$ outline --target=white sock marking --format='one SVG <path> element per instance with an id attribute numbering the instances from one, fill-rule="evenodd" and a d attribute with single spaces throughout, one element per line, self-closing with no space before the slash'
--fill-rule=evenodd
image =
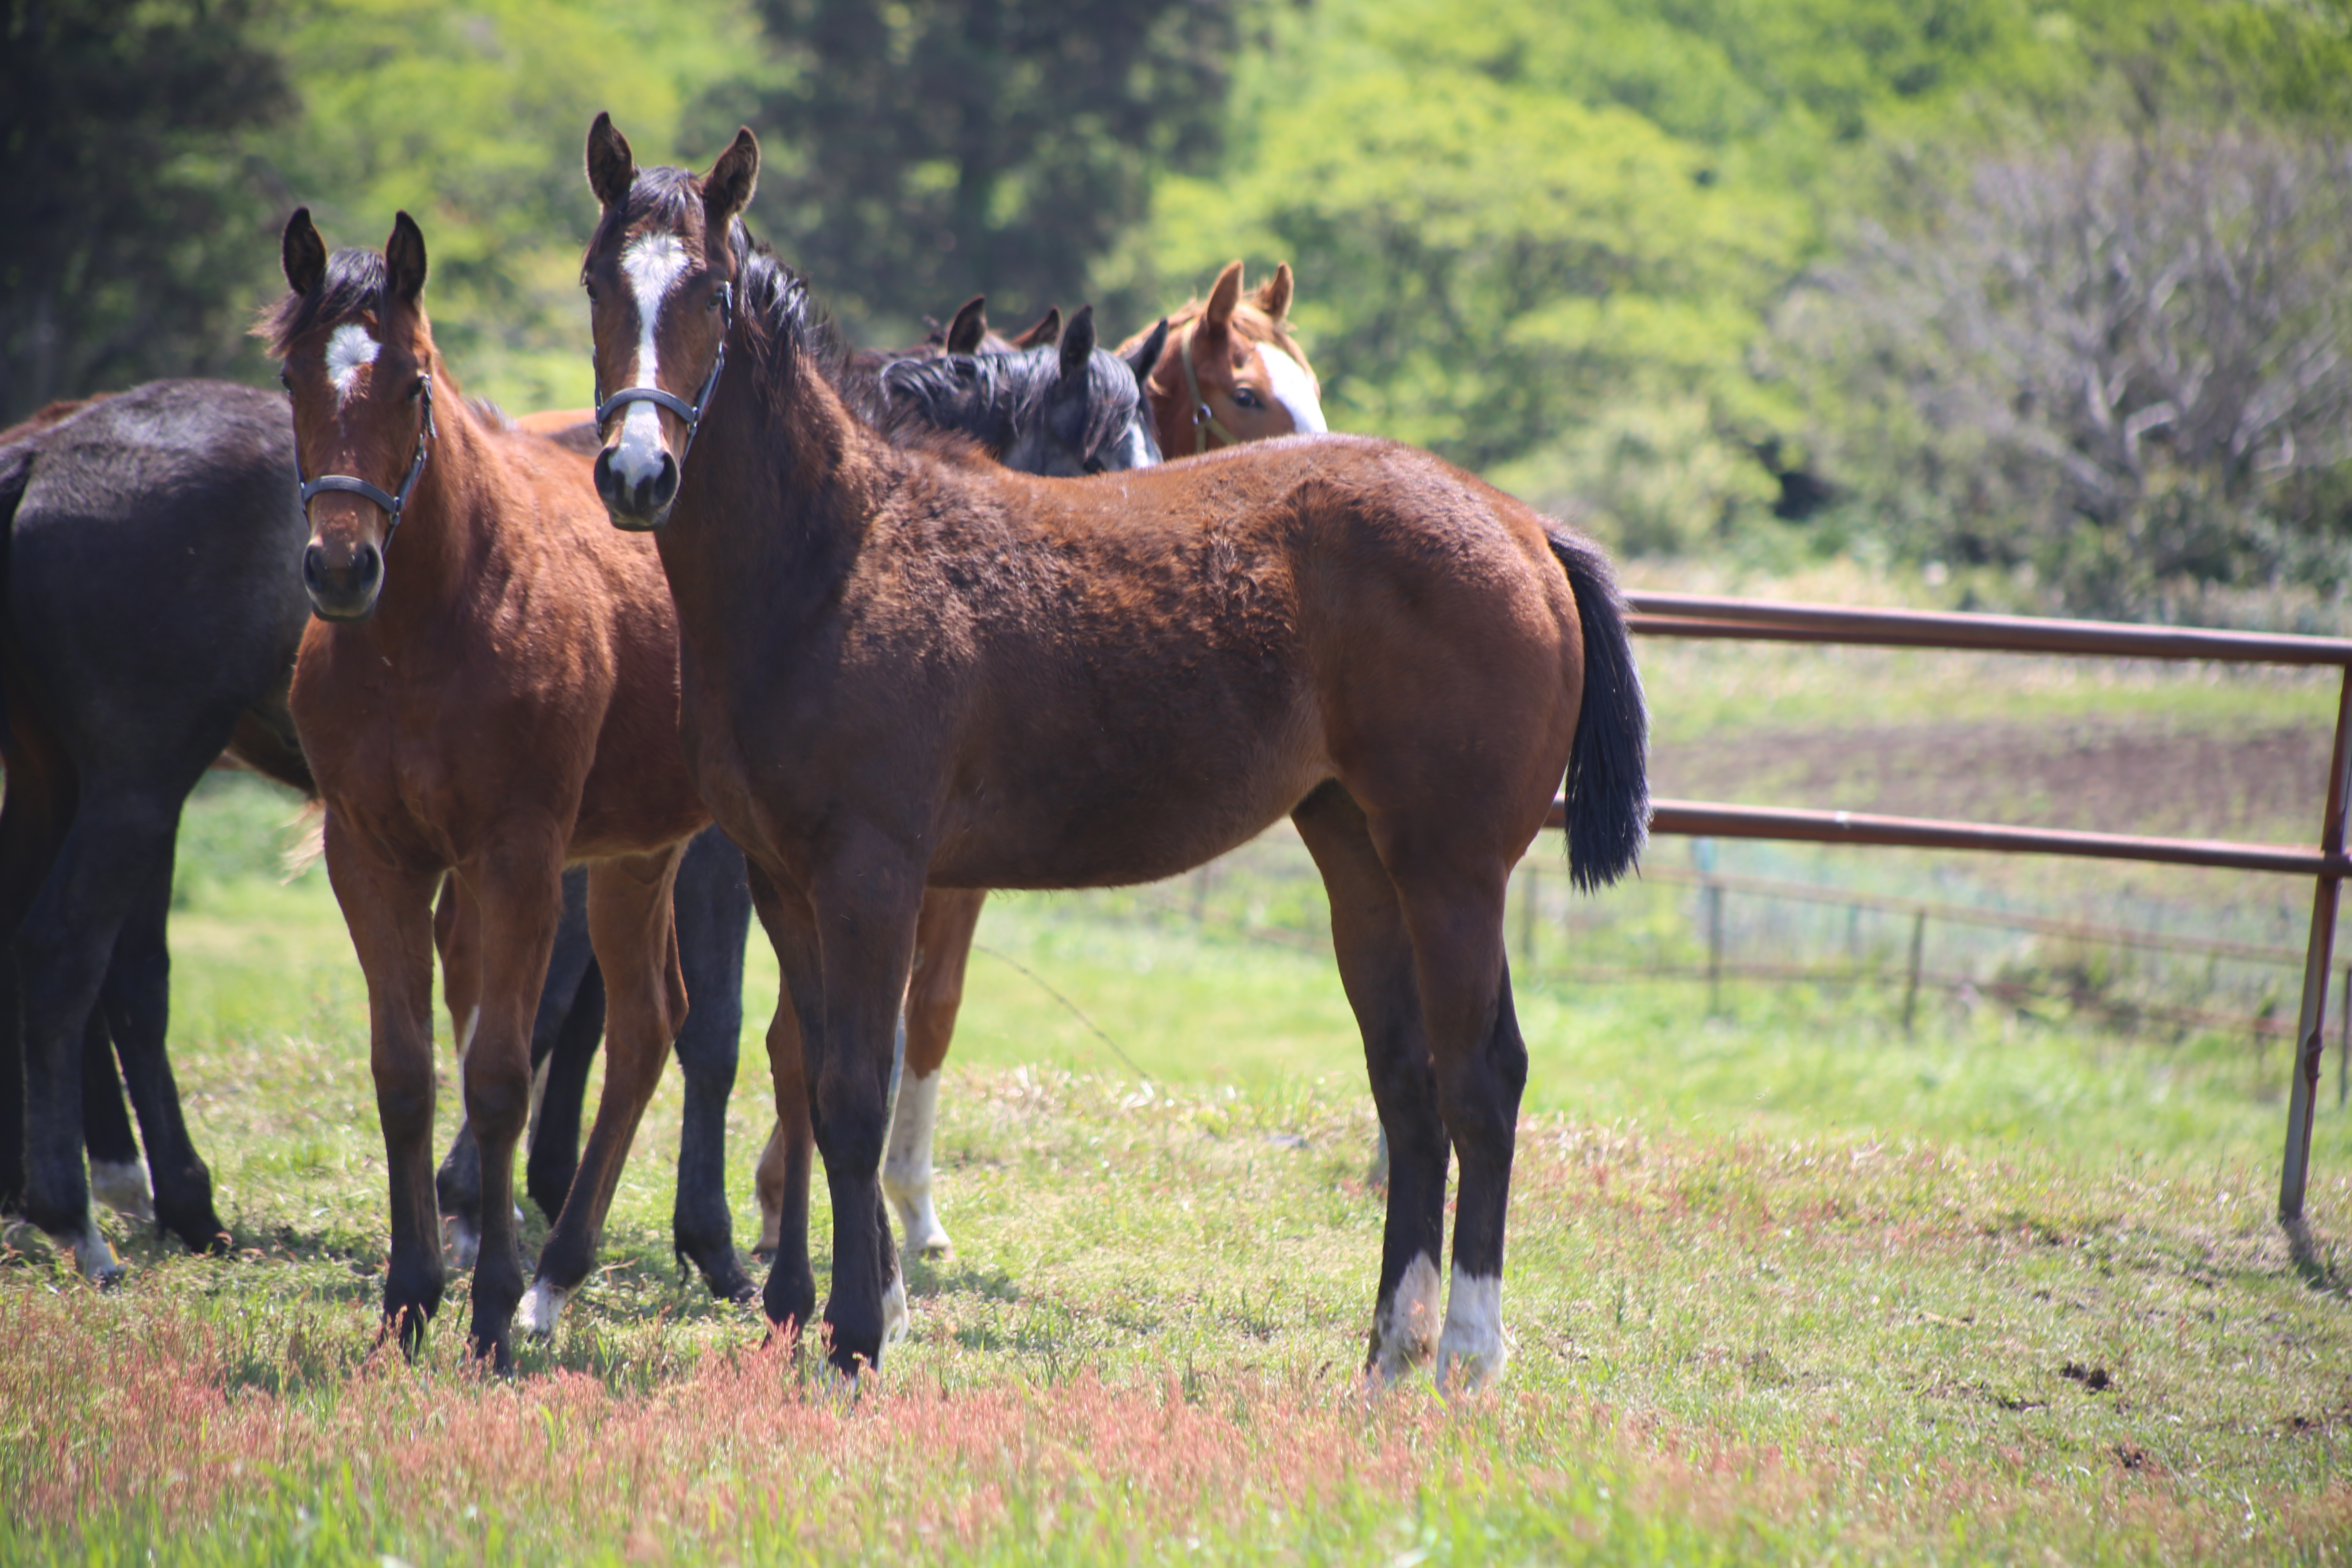
<path id="1" fill-rule="evenodd" d="M 1509 1355 L 1501 1323 L 1501 1277 L 1468 1275 L 1457 1265 L 1453 1268 L 1446 1319 L 1438 1344 L 1436 1378 L 1439 1388 L 1447 1393 L 1475 1390 L 1499 1374 Z"/>
<path id="2" fill-rule="evenodd" d="M 940 1079 L 938 1073 L 903 1080 L 890 1132 L 881 1178 L 884 1191 L 898 1212 L 907 1248 L 929 1257 L 945 1257 L 952 1252 L 952 1244 L 933 1206 L 933 1143 Z"/>
<path id="3" fill-rule="evenodd" d="M 1426 1253 L 1414 1255 L 1390 1301 L 1377 1318 L 1373 1365 L 1384 1382 L 1392 1384 L 1406 1373 L 1430 1360 L 1438 1326 L 1441 1285 L 1433 1261 Z"/>
<path id="4" fill-rule="evenodd" d="M 448 1215 L 443 1221 L 445 1246 L 453 1267 L 462 1269 L 471 1269 L 479 1257 L 480 1237 L 475 1226 L 461 1216 Z"/>
<path id="5" fill-rule="evenodd" d="M 348 321 L 333 329 L 326 353 L 326 371 L 337 395 L 339 407 L 349 402 L 358 389 L 360 370 L 377 360 L 381 345 L 363 325 Z"/>
<path id="6" fill-rule="evenodd" d="M 894 1258 L 892 1273 L 882 1297 L 883 1327 L 881 1347 L 886 1351 L 906 1337 L 910 1324 L 910 1317 L 902 1271 Z"/>
<path id="7" fill-rule="evenodd" d="M 90 1192 L 94 1199 L 133 1221 L 144 1222 L 153 1219 L 152 1195 L 143 1164 L 137 1161 L 121 1162 L 92 1160 L 88 1163 Z"/>
<path id="8" fill-rule="evenodd" d="M 520 1305 L 518 1316 L 524 1332 L 531 1338 L 546 1338 L 552 1335 L 571 1293 L 541 1280 L 533 1283 Z"/>
<path id="9" fill-rule="evenodd" d="M 1284 350 L 1272 345 L 1259 344 L 1256 353 L 1268 378 L 1275 399 L 1289 413 L 1296 433 L 1326 433 L 1328 429 L 1319 403 L 1319 396 L 1313 376 Z"/>

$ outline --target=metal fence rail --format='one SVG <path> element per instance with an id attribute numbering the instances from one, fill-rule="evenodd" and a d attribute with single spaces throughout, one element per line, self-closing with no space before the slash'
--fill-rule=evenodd
<path id="1" fill-rule="evenodd" d="M 2352 868 L 2345 851 L 2352 713 L 2352 639 L 2131 626 L 2030 617 L 1877 609 L 1669 594 L 1628 594 L 1633 630 L 1649 636 L 1929 648 L 1997 653 L 2330 667 L 2343 670 L 2320 835 L 2315 847 L 2065 831 L 1848 813 L 1680 801 L 1655 801 L 1651 829 L 1656 834 L 2096 858 L 2312 877 L 2314 896 L 2291 1079 L 2278 1209 L 2281 1222 L 2295 1226 L 2303 1218 L 2340 884 Z M 1564 824 L 1564 803 L 1556 803 L 1549 825 Z"/>

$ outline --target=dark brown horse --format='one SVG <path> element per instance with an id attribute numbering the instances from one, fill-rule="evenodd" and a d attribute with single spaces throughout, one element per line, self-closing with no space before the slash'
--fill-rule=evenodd
<path id="1" fill-rule="evenodd" d="M 738 219 L 756 184 L 758 145 L 746 130 L 701 179 L 677 168 L 638 171 L 625 139 L 601 115 L 588 138 L 588 175 L 604 209 L 583 261 L 601 383 L 660 392 L 598 458 L 600 490 L 621 528 L 656 529 L 679 623 L 685 747 L 699 789 L 750 861 L 754 897 L 790 993 L 769 1037 L 782 1117 L 804 1092 L 835 1215 L 828 1356 L 846 1371 L 880 1357 L 898 1268 L 879 1186 L 894 1035 L 925 889 L 1087 887 L 1154 880 L 1203 862 L 1290 814 L 1326 878 L 1341 979 L 1359 1017 L 1393 1168 L 1370 1362 L 1392 1376 L 1434 1354 L 1443 1378 L 1477 1381 L 1503 1362 L 1500 1286 L 1510 1166 L 1527 1058 L 1512 1010 L 1502 933 L 1507 879 L 1567 778 L 1571 874 L 1590 885 L 1630 869 L 1644 836 L 1643 718 L 1627 635 L 1606 562 L 1590 542 L 1435 458 L 1387 442 L 1342 437 L 1270 442 L 1135 473 L 1072 482 L 1024 477 L 953 454 L 896 446 L 852 415 L 822 369 L 823 335 L 799 281 L 751 244 Z M 805 1325 L 816 1313 L 813 1268 L 788 1226 L 764 1298 L 772 1320 Z M 1449 1140 L 1462 1164 L 1450 1297 L 1440 1332 L 1438 1298 Z"/>
<path id="2" fill-rule="evenodd" d="M 523 1279 L 513 1222 L 512 1155 L 530 1109 L 530 1030 L 558 924 L 565 863 L 588 862 L 588 926 L 605 989 L 608 1055 L 604 1098 L 573 1184 L 540 1258 L 527 1323 L 544 1332 L 590 1271 L 622 1163 L 688 1006 L 672 927 L 672 884 L 685 843 L 709 821 L 678 751 L 675 616 L 653 551 L 604 524 L 583 456 L 467 405 L 436 351 L 421 300 L 427 267 L 422 234 L 403 213 L 383 252 L 328 251 L 305 210 L 287 226 L 283 260 L 292 291 L 268 325 L 289 388 L 311 531 L 302 573 L 318 616 L 304 636 L 291 690 L 292 713 L 326 808 L 325 858 L 369 985 L 373 1070 L 390 1168 L 392 1237 L 384 1312 L 411 1345 L 439 1302 L 444 1280 L 430 1143 L 435 1080 L 430 1024 L 435 892 L 453 872 L 457 932 L 446 953 L 468 1125 L 481 1151 L 481 1238 L 473 1288 L 472 1344 L 504 1368 Z"/>

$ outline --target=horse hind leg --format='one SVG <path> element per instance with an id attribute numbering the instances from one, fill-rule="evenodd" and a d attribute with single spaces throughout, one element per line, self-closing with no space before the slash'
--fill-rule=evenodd
<path id="1" fill-rule="evenodd" d="M 589 936 L 586 909 L 586 868 L 576 866 L 564 872 L 562 913 L 532 1029 L 533 1090 L 527 1136 L 526 1186 L 532 1201 L 551 1225 L 560 1214 L 577 1173 L 583 1101 L 596 1056 L 602 1046 L 606 1016 L 606 994 Z"/>
<path id="2" fill-rule="evenodd" d="M 882 1172 L 884 1192 L 898 1213 L 909 1252 L 941 1260 L 953 1255 L 952 1242 L 937 1215 L 933 1196 L 933 1157 L 940 1073 L 949 1049 L 962 995 L 969 956 L 986 894 L 982 889 L 932 889 L 926 892 L 918 922 L 916 960 L 906 1006 L 906 1057 Z"/>
<path id="3" fill-rule="evenodd" d="M 212 1175 L 193 1144 L 167 1050 L 171 964 L 166 934 L 172 879 L 172 857 L 168 852 L 152 873 L 149 885 L 118 935 L 99 1007 L 110 1030 L 146 1150 L 146 1166 L 152 1178 L 152 1205 L 157 1225 L 196 1252 L 219 1251 L 228 1246 L 227 1233 L 215 1208 Z M 94 1189 L 100 1175 L 94 1142 L 91 1171 Z"/>
<path id="4" fill-rule="evenodd" d="M 1509 864 L 1466 855 L 1432 858 L 1427 871 L 1402 870 L 1397 877 L 1413 954 L 1435 1080 L 1436 1104 L 1459 1162 L 1452 1269 L 1445 1320 L 1437 1345 L 1437 1380 L 1444 1390 L 1474 1388 L 1498 1375 L 1508 1354 L 1499 1313 L 1505 1236 L 1518 1109 L 1528 1070 L 1528 1057 L 1512 1006 L 1503 931 L 1503 898 Z"/>
<path id="5" fill-rule="evenodd" d="M 82 1053 L 82 1100 L 90 1186 L 93 1198 L 136 1225 L 154 1221 L 152 1193 L 133 1131 L 104 1007 L 93 1008 L 85 1030 Z"/>
<path id="6" fill-rule="evenodd" d="M 442 972 L 445 1005 L 451 1021 L 461 1083 L 465 1066 L 479 1020 L 480 986 L 479 917 L 467 906 L 466 894 L 456 877 L 444 877 L 434 909 L 433 939 Z M 434 1180 L 445 1247 L 453 1265 L 468 1269 L 478 1262 L 481 1232 L 481 1175 L 479 1149 L 470 1123 L 461 1112 L 459 1124 Z"/>
<path id="7" fill-rule="evenodd" d="M 1388 1207 L 1367 1370 L 1391 1383 L 1430 1360 L 1437 1349 L 1441 1287 L 1437 1263 L 1443 1246 L 1448 1152 L 1411 942 L 1396 889 L 1374 848 L 1363 813 L 1336 783 L 1315 793 L 1292 816 L 1325 881 L 1331 910 L 1335 952 L 1342 983 L 1363 1037 L 1372 1092 L 1389 1149 Z"/>

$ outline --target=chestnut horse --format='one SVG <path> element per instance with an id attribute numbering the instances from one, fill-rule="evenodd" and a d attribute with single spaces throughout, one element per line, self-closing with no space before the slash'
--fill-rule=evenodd
<path id="1" fill-rule="evenodd" d="M 1275 276 L 1246 298 L 1243 293 L 1243 262 L 1235 259 L 1220 272 L 1206 300 L 1192 300 L 1167 317 L 1169 341 L 1145 389 L 1152 403 L 1160 449 L 1169 459 L 1284 435 L 1325 432 L 1318 379 L 1287 328 L 1287 311 L 1293 297 L 1293 278 L 1286 263 L 1278 265 Z"/>
<path id="2" fill-rule="evenodd" d="M 679 754 L 675 616 L 654 552 L 603 524 L 585 456 L 509 426 L 459 397 L 436 349 L 421 299 L 427 264 L 422 233 L 403 213 L 383 254 L 346 249 L 330 257 L 305 208 L 285 229 L 284 269 L 293 290 L 268 324 L 289 389 L 311 531 L 302 574 L 318 617 L 305 632 L 290 691 L 293 717 L 326 807 L 327 868 L 369 985 L 373 1071 L 390 1170 L 392 1245 L 383 1310 L 412 1349 L 444 1290 L 430 1142 L 436 1082 L 430 1025 L 435 892 L 453 872 L 461 939 L 448 956 L 467 1123 L 481 1151 L 481 1237 L 473 1288 L 471 1345 L 504 1370 L 523 1281 L 514 1223 L 512 1155 L 530 1109 L 530 1031 L 560 916 L 564 864 L 587 861 L 589 935 L 606 986 L 608 1058 L 603 1100 L 575 1180 L 541 1254 L 531 1292 L 531 1326 L 546 1330 L 590 1271 L 625 1155 L 687 1010 L 672 923 L 672 884 L 685 844 L 709 821 Z"/>
<path id="3" fill-rule="evenodd" d="M 755 190 L 759 148 L 746 129 L 706 174 L 636 167 L 625 140 L 600 115 L 588 136 L 587 172 L 603 210 L 583 261 L 601 383 L 644 391 L 598 458 L 599 489 L 621 529 L 655 531 L 679 620 L 683 738 L 698 789 L 749 859 L 755 906 L 776 950 L 788 996 L 768 1037 L 782 1118 L 807 1108 L 834 1205 L 834 1269 L 824 1317 L 832 1364 L 850 1373 L 882 1354 L 898 1268 L 879 1188 L 895 1035 L 925 888 L 1090 888 L 1164 879 L 1234 847 L 1288 813 L 1325 876 L 1340 975 L 1363 1032 L 1374 1093 L 1392 1151 L 1388 1218 L 1369 1363 L 1391 1377 L 1434 1355 L 1441 1381 L 1477 1382 L 1503 1363 L 1500 1287 L 1510 1165 L 1528 1057 L 1515 1021 L 1502 937 L 1507 881 L 1566 780 L 1571 876 L 1591 886 L 1631 869 L 1645 833 L 1644 719 L 1621 603 L 1596 546 L 1430 455 L 1354 437 L 1269 442 L 1105 479 L 1059 482 L 891 442 L 857 418 L 820 370 L 824 334 L 801 283 L 751 242 L 738 217 Z M 777 1324 L 808 1326 L 817 1309 L 806 1240 L 786 1229 L 763 1303 Z M 1449 1139 L 1461 1165 L 1450 1301 L 1437 1317 Z"/>

